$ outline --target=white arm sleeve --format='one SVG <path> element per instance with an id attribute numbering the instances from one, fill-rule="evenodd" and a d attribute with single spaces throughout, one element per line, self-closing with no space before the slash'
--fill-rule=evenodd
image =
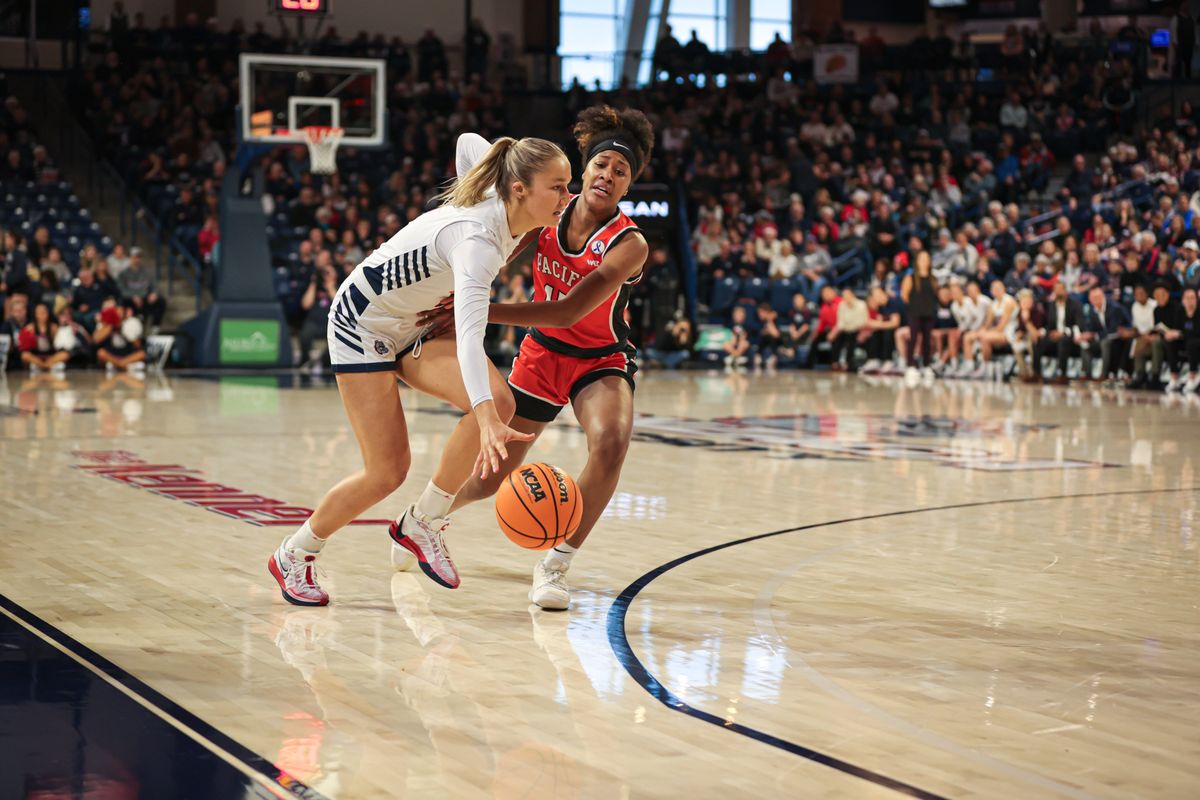
<path id="1" fill-rule="evenodd" d="M 455 290 L 454 308 L 457 352 L 462 376 L 472 407 L 491 399 L 488 363 L 483 344 L 487 323 L 491 285 L 504 261 L 502 254 L 494 243 L 479 235 L 470 235 L 454 246 L 449 259 L 453 269 Z"/>
<path id="2" fill-rule="evenodd" d="M 480 135 L 473 133 L 465 133 L 459 136 L 456 146 L 456 174 L 460 178 L 466 175 L 491 147 L 490 143 Z"/>

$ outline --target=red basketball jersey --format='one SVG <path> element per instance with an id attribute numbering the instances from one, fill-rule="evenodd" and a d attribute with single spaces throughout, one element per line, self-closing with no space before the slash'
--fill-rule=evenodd
<path id="1" fill-rule="evenodd" d="M 577 196 L 568 204 L 556 228 L 545 228 L 539 236 L 534 263 L 534 301 L 552 301 L 561 299 L 601 264 L 605 253 L 623 237 L 638 229 L 631 219 L 619 211 L 589 236 L 580 252 L 571 252 L 566 245 L 567 228 L 577 201 Z M 641 272 L 570 328 L 541 328 L 532 330 L 531 335 L 549 350 L 572 356 L 590 358 L 611 355 L 625 348 L 629 330 L 624 318 L 631 286 L 640 280 Z"/>

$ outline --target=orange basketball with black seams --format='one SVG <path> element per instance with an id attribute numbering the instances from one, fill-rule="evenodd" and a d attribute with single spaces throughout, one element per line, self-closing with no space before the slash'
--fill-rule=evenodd
<path id="1" fill-rule="evenodd" d="M 496 495 L 495 506 L 497 521 L 501 529 L 510 540 L 523 548 L 537 550 L 550 549 L 577 530 L 582 516 L 583 501 L 575 481 L 569 474 L 551 465 L 543 463 L 529 463 L 514 469 L 502 483 Z"/>

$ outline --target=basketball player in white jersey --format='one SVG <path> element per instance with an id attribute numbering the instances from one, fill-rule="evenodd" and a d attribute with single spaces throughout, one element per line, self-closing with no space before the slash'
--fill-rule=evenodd
<path id="1" fill-rule="evenodd" d="M 329 311 L 328 346 L 340 393 L 363 457 L 364 468 L 332 487 L 300 530 L 286 538 L 267 563 L 287 602 L 308 606 L 327 605 L 330 596 L 318 585 L 314 564 L 330 536 L 397 489 L 403 483 L 411 462 L 406 423 L 396 383 L 397 374 L 408 385 L 467 411 L 449 438 L 432 479 L 418 500 L 389 528 L 393 542 L 409 551 L 429 578 L 450 589 L 459 586 L 459 576 L 443 540 L 450 503 L 472 472 L 485 477 L 507 458 L 506 441 L 533 439 L 508 427 L 515 407 L 510 389 L 483 351 L 491 283 L 527 234 L 556 224 L 569 199 L 570 165 L 560 147 L 544 140 L 502 138 L 490 146 L 479 136 L 467 133 L 458 140 L 456 160 L 459 178 L 443 196 L 444 206 L 419 216 L 361 262 L 340 288 Z M 433 306 L 453 291 L 456 336 L 422 341 L 424 331 L 417 314 Z"/>

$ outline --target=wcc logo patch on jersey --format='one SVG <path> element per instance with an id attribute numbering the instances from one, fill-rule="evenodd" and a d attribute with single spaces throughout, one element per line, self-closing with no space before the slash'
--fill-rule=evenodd
<path id="1" fill-rule="evenodd" d="M 379 355 L 387 355 L 388 351 L 388 346 L 383 341 L 379 340 L 375 340 L 374 344 L 374 348 Z"/>
<path id="2" fill-rule="evenodd" d="M 596 240 L 591 243 L 590 249 L 592 253 L 598 256 L 602 256 L 605 250 L 606 246 L 605 242 L 602 240 Z"/>

